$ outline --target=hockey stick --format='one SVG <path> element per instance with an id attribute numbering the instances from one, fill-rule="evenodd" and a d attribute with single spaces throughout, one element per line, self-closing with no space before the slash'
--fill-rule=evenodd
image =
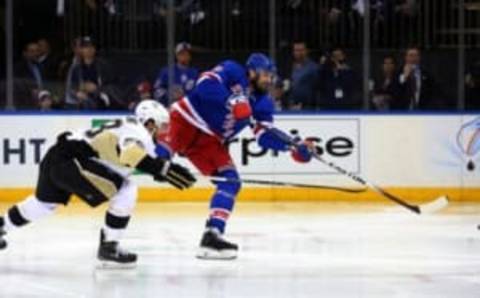
<path id="1" fill-rule="evenodd" d="M 298 188 L 321 189 L 337 191 L 351 193 L 358 193 L 365 192 L 367 188 L 348 188 L 332 186 L 320 185 L 307 184 L 275 181 L 267 180 L 245 179 L 238 179 L 240 180 L 225 178 L 227 177 L 211 176 L 205 176 L 212 182 L 223 182 L 242 183 L 262 185 L 281 186 L 294 187 Z"/>
<path id="2" fill-rule="evenodd" d="M 379 194 L 385 197 L 409 210 L 415 213 L 420 214 L 429 213 L 433 213 L 440 210 L 444 208 L 448 205 L 449 201 L 448 196 L 441 196 L 431 201 L 431 202 L 419 205 L 410 204 L 398 197 L 388 192 L 382 188 L 363 178 L 355 174 L 350 172 L 331 162 L 324 160 L 317 152 L 313 152 L 313 157 L 324 164 L 340 173 L 349 177 L 353 180 L 361 184 L 370 188 Z"/>
<path id="3" fill-rule="evenodd" d="M 373 183 L 353 173 L 348 171 L 332 162 L 325 161 L 316 150 L 312 150 L 312 154 L 315 159 L 334 170 L 371 189 L 386 198 L 411 211 L 417 214 L 433 213 L 442 209 L 448 205 L 449 201 L 448 196 L 441 196 L 428 203 L 417 205 L 411 204 L 396 196 L 390 193 Z M 298 147 L 298 144 L 289 136 L 274 129 L 267 129 L 271 132 L 291 146 L 294 147 Z"/>

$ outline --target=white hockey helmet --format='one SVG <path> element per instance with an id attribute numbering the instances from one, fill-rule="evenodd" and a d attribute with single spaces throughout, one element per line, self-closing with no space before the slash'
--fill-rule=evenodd
<path id="1" fill-rule="evenodd" d="M 157 127 L 161 127 L 169 123 L 170 118 L 169 113 L 165 107 L 160 103 L 154 100 L 144 100 L 139 103 L 135 109 L 135 117 L 144 125 L 150 120 L 154 121 Z"/>

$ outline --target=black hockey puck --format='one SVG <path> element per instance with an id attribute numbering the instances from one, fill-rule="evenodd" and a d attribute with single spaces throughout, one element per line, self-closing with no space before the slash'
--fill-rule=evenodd
<path id="1" fill-rule="evenodd" d="M 467 164 L 467 170 L 470 171 L 474 171 L 475 169 L 475 163 L 474 165 L 473 161 L 470 160 Z"/>

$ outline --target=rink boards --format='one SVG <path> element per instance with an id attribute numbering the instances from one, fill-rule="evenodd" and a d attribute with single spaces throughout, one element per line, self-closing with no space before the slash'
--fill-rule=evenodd
<path id="1" fill-rule="evenodd" d="M 323 158 L 390 189 L 396 193 L 418 201 L 442 194 L 447 194 L 454 200 L 475 201 L 480 199 L 480 117 L 476 115 L 373 115 L 369 114 L 353 115 L 300 115 L 278 115 L 276 122 L 278 127 L 314 140 L 321 149 Z M 2 172 L 0 179 L 0 200 L 15 200 L 31 192 L 35 184 L 38 171 L 38 162 L 60 132 L 97 126 L 104 121 L 125 116 L 118 114 L 96 114 L 64 115 L 59 114 L 37 115 L 11 115 L 0 115 L 0 161 Z M 244 178 L 354 187 L 356 183 L 315 161 L 308 164 L 297 164 L 287 154 L 263 150 L 257 146 L 250 130 L 245 130 L 239 137 L 233 140 L 229 146 L 236 164 Z M 262 187 L 245 185 L 240 199 L 256 201 L 335 200 L 369 201 L 382 199 L 370 192 L 355 195 L 323 190 L 311 190 L 294 188 Z M 181 193 L 166 185 L 155 183 L 149 176 L 133 175 L 140 187 L 140 200 L 157 201 L 179 201 L 206 200 L 213 189 L 207 179 L 201 179 L 194 189 Z M 189 163 L 180 157 L 175 159 L 191 168 Z"/>

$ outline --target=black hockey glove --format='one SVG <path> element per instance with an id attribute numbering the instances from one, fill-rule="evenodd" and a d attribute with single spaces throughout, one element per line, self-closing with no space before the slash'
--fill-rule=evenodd
<path id="1" fill-rule="evenodd" d="M 156 181 L 166 181 L 175 187 L 182 190 L 191 187 L 196 181 L 196 179 L 191 173 L 188 169 L 178 164 L 172 162 L 168 160 L 158 158 L 154 159 L 147 155 L 137 166 L 137 170 L 138 169 L 147 173 L 151 174 Z"/>
<path id="2" fill-rule="evenodd" d="M 162 171 L 160 175 L 154 176 L 154 179 L 158 181 L 165 180 L 174 186 L 179 189 L 185 189 L 190 187 L 196 182 L 196 178 L 192 175 L 188 169 L 178 164 L 169 161 L 165 161 Z"/>

